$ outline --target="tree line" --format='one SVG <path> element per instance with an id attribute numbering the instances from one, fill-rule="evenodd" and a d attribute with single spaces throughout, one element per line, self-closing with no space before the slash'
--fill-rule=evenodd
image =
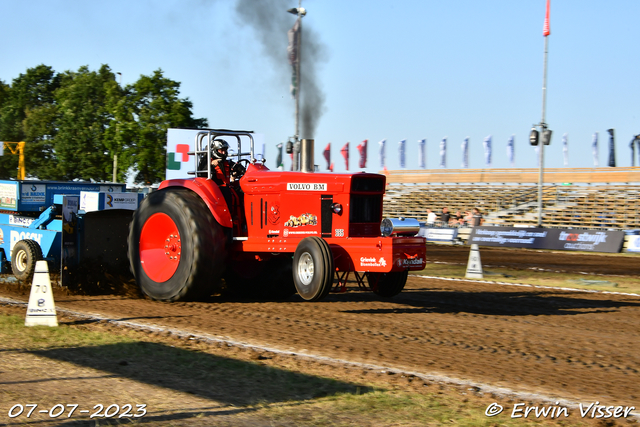
<path id="1" fill-rule="evenodd" d="M 49 66 L 40 65 L 28 70 L 8 84 L 0 80 L 0 141 L 25 141 L 25 161 L 27 177 L 45 180 L 75 180 L 111 181 L 115 154 L 117 154 L 117 182 L 124 182 L 130 168 L 135 171 L 134 182 L 141 184 L 151 184 L 164 180 L 166 160 L 166 132 L 168 128 L 207 128 L 207 119 L 193 117 L 191 100 L 179 97 L 180 83 L 165 77 L 160 69 L 148 76 L 142 75 L 135 83 L 122 87 L 108 65 L 102 65 L 98 71 L 92 71 L 85 65 L 76 70 L 57 73 Z M 17 178 L 18 157 L 5 149 L 4 156 L 0 156 L 0 179 Z"/>

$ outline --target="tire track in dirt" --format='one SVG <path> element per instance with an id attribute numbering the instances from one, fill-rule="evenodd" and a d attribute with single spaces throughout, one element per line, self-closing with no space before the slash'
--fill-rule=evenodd
<path id="1" fill-rule="evenodd" d="M 410 277 L 406 291 L 393 300 L 381 301 L 373 294 L 349 292 L 330 296 L 322 302 L 308 303 L 295 297 L 285 302 L 212 300 L 208 302 L 166 303 L 112 296 L 56 296 L 56 305 L 78 311 L 99 313 L 123 321 L 148 322 L 156 325 L 273 347 L 297 353 L 306 353 L 361 363 L 394 367 L 408 371 L 450 376 L 477 383 L 560 397 L 590 399 L 632 405 L 640 398 L 640 389 L 637 380 L 640 363 L 640 333 L 637 329 L 640 319 L 640 299 L 631 296 L 569 292 L 536 288 L 519 288 L 482 283 L 429 280 Z"/>

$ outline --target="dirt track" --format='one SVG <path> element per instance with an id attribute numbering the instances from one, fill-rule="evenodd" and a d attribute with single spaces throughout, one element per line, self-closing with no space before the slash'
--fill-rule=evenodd
<path id="1" fill-rule="evenodd" d="M 104 314 L 115 319 L 124 319 L 218 336 L 299 353 L 307 353 L 404 369 L 427 374 L 441 374 L 473 382 L 581 401 L 599 401 L 604 403 L 640 406 L 640 386 L 638 382 L 640 366 L 640 297 L 597 293 L 582 293 L 468 282 L 426 279 L 410 276 L 405 292 L 390 301 L 382 301 L 372 293 L 331 294 L 325 301 L 314 303 L 304 302 L 296 296 L 285 302 L 268 302 L 216 300 L 194 303 L 165 303 L 120 296 L 79 296 L 59 294 L 56 298 L 56 306 L 78 311 Z M 482 249 L 482 263 L 523 267 L 529 266 L 570 271 L 584 271 L 640 277 L 640 265 L 637 258 Z M 468 248 L 447 247 L 434 249 L 430 247 L 429 258 L 434 261 L 467 263 Z M 0 295 L 25 299 L 29 296 L 16 291 L 15 286 L 4 286 Z"/>

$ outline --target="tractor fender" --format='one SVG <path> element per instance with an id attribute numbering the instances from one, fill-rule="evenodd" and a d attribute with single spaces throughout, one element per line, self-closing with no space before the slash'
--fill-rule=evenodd
<path id="1" fill-rule="evenodd" d="M 158 188 L 158 190 L 171 187 L 179 187 L 189 189 L 198 195 L 205 203 L 216 220 L 221 226 L 231 228 L 232 226 L 232 218 L 226 202 L 217 184 L 209 179 L 201 178 L 194 178 L 192 179 L 174 179 L 163 181 Z"/>

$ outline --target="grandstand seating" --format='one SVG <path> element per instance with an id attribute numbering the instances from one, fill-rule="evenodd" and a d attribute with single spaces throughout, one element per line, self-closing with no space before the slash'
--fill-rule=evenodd
<path id="1" fill-rule="evenodd" d="M 506 171 L 515 183 L 497 183 L 487 170 L 482 171 L 484 182 L 464 182 L 462 175 L 443 170 L 433 171 L 410 171 L 411 181 L 399 171 L 387 172 L 387 190 L 384 200 L 384 215 L 388 217 L 412 217 L 422 222 L 426 221 L 428 207 L 438 214 L 443 206 L 448 206 L 451 215 L 460 210 L 463 214 L 476 206 L 483 214 L 486 225 L 523 226 L 536 226 L 538 222 L 538 186 L 527 177 L 518 183 L 516 170 L 499 170 L 497 175 L 506 176 Z M 580 169 L 564 169 L 557 176 L 564 178 L 573 175 L 573 183 L 547 183 L 543 186 L 542 221 L 543 226 L 574 228 L 640 229 L 640 168 L 594 168 L 587 171 Z M 613 180 L 612 176 L 619 178 L 623 176 L 636 182 L 620 183 Z M 470 180 L 478 179 L 478 172 L 463 171 Z M 450 177 L 452 182 L 432 181 L 433 178 L 442 180 L 445 175 Z M 601 182 L 606 179 L 612 180 L 615 184 Z M 624 169 L 621 173 L 615 169 Z"/>

